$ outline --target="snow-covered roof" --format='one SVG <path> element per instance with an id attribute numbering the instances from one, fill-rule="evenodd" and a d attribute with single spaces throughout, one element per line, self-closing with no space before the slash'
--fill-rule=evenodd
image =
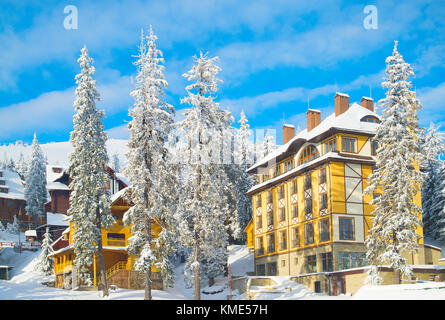
<path id="1" fill-rule="evenodd" d="M 326 118 L 318 125 L 310 131 L 308 133 L 307 128 L 299 132 L 298 134 L 285 144 L 279 147 L 249 168 L 248 167 L 247 172 L 251 173 L 260 166 L 265 166 L 269 162 L 288 151 L 292 145 L 299 142 L 302 144 L 313 140 L 329 130 L 334 129 L 359 133 L 371 134 L 375 134 L 375 130 L 378 124 L 371 122 L 367 122 L 361 121 L 364 117 L 370 115 L 380 119 L 380 116 L 376 113 L 354 102 L 350 106 L 345 112 L 338 116 L 333 113 Z"/>
<path id="2" fill-rule="evenodd" d="M 53 190 L 70 190 L 68 186 L 60 182 L 47 182 L 47 189 L 48 191 Z"/>
<path id="3" fill-rule="evenodd" d="M 110 201 L 111 199 L 111 204 L 112 204 L 118 200 L 125 192 L 128 187 L 127 187 L 123 189 L 122 189 L 116 193 L 111 196 Z"/>
<path id="4" fill-rule="evenodd" d="M 5 184 L 0 185 L 0 188 L 5 188 L 9 192 L 0 192 L 0 198 L 24 200 L 24 191 L 25 189 L 22 181 L 17 173 L 7 170 L 2 169 L 0 172 L 2 172 L 2 177 L 0 177 L 0 180 L 5 181 Z"/>
<path id="5" fill-rule="evenodd" d="M 69 227 L 65 229 L 62 233 L 62 234 L 66 234 L 69 233 L 70 229 Z"/>
<path id="6" fill-rule="evenodd" d="M 37 237 L 37 235 L 36 230 L 26 230 L 25 232 L 25 236 L 32 237 Z"/>
<path id="7" fill-rule="evenodd" d="M 130 186 L 131 185 L 127 178 L 122 174 L 117 172 L 115 174 L 117 178 L 121 180 L 123 182 L 128 186 Z"/>
<path id="8" fill-rule="evenodd" d="M 46 168 L 46 173 L 48 185 L 51 182 L 53 182 L 61 177 L 66 169 L 66 166 L 56 165 L 47 165 Z"/>
<path id="9" fill-rule="evenodd" d="M 67 218 L 68 216 L 64 214 L 58 213 L 47 212 L 47 223 L 48 225 L 59 226 L 69 226 L 69 221 L 68 223 Z"/>

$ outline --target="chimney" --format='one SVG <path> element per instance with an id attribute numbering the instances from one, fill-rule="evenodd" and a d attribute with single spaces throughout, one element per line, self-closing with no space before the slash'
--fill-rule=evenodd
<path id="1" fill-rule="evenodd" d="M 310 131 L 321 123 L 321 111 L 313 109 L 309 109 L 307 112 L 307 129 L 308 133 Z"/>
<path id="2" fill-rule="evenodd" d="M 349 106 L 349 97 L 347 94 L 339 93 L 337 92 L 334 99 L 335 101 L 335 115 L 336 117 L 348 110 Z"/>
<path id="3" fill-rule="evenodd" d="M 293 125 L 285 124 L 283 126 L 283 145 L 285 144 L 292 139 L 295 135 L 295 128 Z"/>
<path id="4" fill-rule="evenodd" d="M 373 112 L 374 112 L 373 103 L 373 99 L 368 97 L 362 97 L 361 102 L 360 100 L 361 106 L 362 106 Z"/>

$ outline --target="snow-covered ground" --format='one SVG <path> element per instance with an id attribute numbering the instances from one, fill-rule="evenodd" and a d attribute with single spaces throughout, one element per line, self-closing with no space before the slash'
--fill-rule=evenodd
<path id="1" fill-rule="evenodd" d="M 35 252 L 25 251 L 20 254 L 9 248 L 0 251 L 0 265 L 6 265 L 14 267 L 10 272 L 10 280 L 0 280 L 0 300 L 138 300 L 144 298 L 144 291 L 123 289 L 110 290 L 110 297 L 101 298 L 101 293 L 97 291 L 78 291 L 59 289 L 46 286 L 41 283 L 51 281 L 54 276 L 44 276 L 33 270 L 40 251 Z M 268 277 L 273 279 L 276 284 L 268 287 L 263 286 L 259 287 L 251 286 L 251 292 L 256 291 L 255 300 L 275 300 L 318 299 L 353 300 L 360 299 L 367 300 L 377 299 L 440 300 L 445 299 L 445 282 L 434 283 L 429 282 L 414 284 L 378 286 L 379 287 L 365 286 L 360 289 L 356 295 L 330 296 L 323 294 L 316 294 L 303 285 L 293 282 L 287 277 Z M 243 276 L 248 272 L 253 271 L 253 256 L 245 245 L 229 246 L 229 260 L 232 276 Z M 179 264 L 175 271 L 176 276 L 175 287 L 164 290 L 152 290 L 153 299 L 160 300 L 168 299 L 179 300 L 184 299 L 188 300 L 193 299 L 193 288 L 186 288 L 183 274 L 184 264 Z M 202 287 L 202 299 L 207 300 L 225 300 L 229 294 L 228 278 L 221 278 L 216 280 L 215 286 L 209 287 Z M 17 241 L 19 236 L 0 231 L 0 240 Z M 232 294 L 234 300 L 245 299 L 247 295 L 239 293 L 235 290 Z M 25 236 L 22 232 L 21 236 L 22 242 Z"/>

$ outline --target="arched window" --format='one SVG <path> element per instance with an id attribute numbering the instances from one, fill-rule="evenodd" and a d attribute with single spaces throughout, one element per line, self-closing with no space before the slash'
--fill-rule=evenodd
<path id="1" fill-rule="evenodd" d="M 310 145 L 306 147 L 302 152 L 299 159 L 299 165 L 309 162 L 319 157 L 319 153 L 315 146 L 311 145 Z"/>
<path id="2" fill-rule="evenodd" d="M 366 116 L 361 119 L 362 123 L 363 122 L 380 123 L 380 120 L 374 116 Z"/>

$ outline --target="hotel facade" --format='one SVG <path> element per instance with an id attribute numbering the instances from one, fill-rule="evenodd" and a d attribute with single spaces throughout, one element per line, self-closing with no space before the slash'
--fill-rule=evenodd
<path id="1" fill-rule="evenodd" d="M 248 235 L 248 244 L 255 249 L 255 276 L 295 276 L 294 280 L 304 283 L 317 292 L 337 294 L 354 291 L 350 281 L 347 289 L 348 275 L 360 274 L 360 281 L 353 285 L 361 287 L 367 266 L 365 240 L 372 226 L 372 199 L 379 196 L 378 190 L 373 194 L 368 194 L 364 191 L 368 186 L 367 178 L 373 171 L 377 146 L 372 140 L 381 118 L 374 111 L 374 107 L 372 98 L 363 97 L 360 103 L 349 103 L 349 95 L 339 93 L 335 94 L 335 112 L 321 121 L 321 112 L 313 109 L 307 110 L 307 128 L 295 135 L 295 128 L 290 125 L 283 125 L 283 145 L 248 169 L 248 173 L 255 174 L 258 178 L 258 183 L 247 192 L 252 200 L 252 219 L 245 231 Z M 419 236 L 420 249 L 418 253 L 407 257 L 409 265 L 431 265 L 440 259 L 440 249 L 424 244 L 423 231 L 420 226 L 416 231 Z M 419 191 L 414 200 L 417 205 L 421 206 L 421 195 Z"/>

